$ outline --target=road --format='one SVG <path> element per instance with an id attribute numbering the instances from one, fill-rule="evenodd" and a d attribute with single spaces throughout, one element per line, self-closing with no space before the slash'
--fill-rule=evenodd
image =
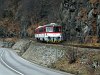
<path id="1" fill-rule="evenodd" d="M 54 70 L 53 70 L 46 68 L 40 66 L 32 63 L 24 59 L 19 56 L 14 52 L 13 51 L 13 50 L 6 48 L 0 48 L 0 75 L 73 75 L 71 74 L 62 72 Z"/>

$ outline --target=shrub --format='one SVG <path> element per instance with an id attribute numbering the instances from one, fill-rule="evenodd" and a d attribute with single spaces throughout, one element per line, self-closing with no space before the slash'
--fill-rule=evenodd
<path id="1" fill-rule="evenodd" d="M 66 52 L 66 57 L 67 57 L 70 64 L 75 63 L 77 59 L 78 54 L 77 49 L 73 48 L 69 48 Z"/>

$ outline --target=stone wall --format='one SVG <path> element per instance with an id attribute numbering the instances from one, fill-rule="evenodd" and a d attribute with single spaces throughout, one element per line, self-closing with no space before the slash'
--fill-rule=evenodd
<path id="1" fill-rule="evenodd" d="M 47 66 L 53 63 L 63 56 L 65 52 L 64 51 L 66 50 L 62 50 L 64 49 L 58 46 L 53 46 L 43 45 L 39 45 L 31 44 L 29 48 L 27 50 L 22 56 L 24 58 L 32 62 L 34 62 L 41 65 L 46 66 Z"/>

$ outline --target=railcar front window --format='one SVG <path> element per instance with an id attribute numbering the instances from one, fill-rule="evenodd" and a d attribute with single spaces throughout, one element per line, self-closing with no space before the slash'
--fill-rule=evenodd
<path id="1" fill-rule="evenodd" d="M 53 27 L 46 27 L 46 32 L 53 32 Z"/>
<path id="2" fill-rule="evenodd" d="M 54 27 L 54 32 L 61 32 L 61 28 L 59 27 Z"/>

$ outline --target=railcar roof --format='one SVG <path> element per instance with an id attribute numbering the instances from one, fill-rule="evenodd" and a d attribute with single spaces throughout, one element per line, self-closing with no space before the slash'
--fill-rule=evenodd
<path id="1" fill-rule="evenodd" d="M 43 26 L 53 26 L 51 25 L 56 26 L 62 26 L 56 23 L 51 23 Z"/>
<path id="2" fill-rule="evenodd" d="M 38 26 L 36 29 L 43 27 L 44 26 Z"/>
<path id="3" fill-rule="evenodd" d="M 47 26 L 62 26 L 56 23 L 49 23 L 51 24 L 47 24 L 42 26 L 38 26 L 36 29 Z"/>

